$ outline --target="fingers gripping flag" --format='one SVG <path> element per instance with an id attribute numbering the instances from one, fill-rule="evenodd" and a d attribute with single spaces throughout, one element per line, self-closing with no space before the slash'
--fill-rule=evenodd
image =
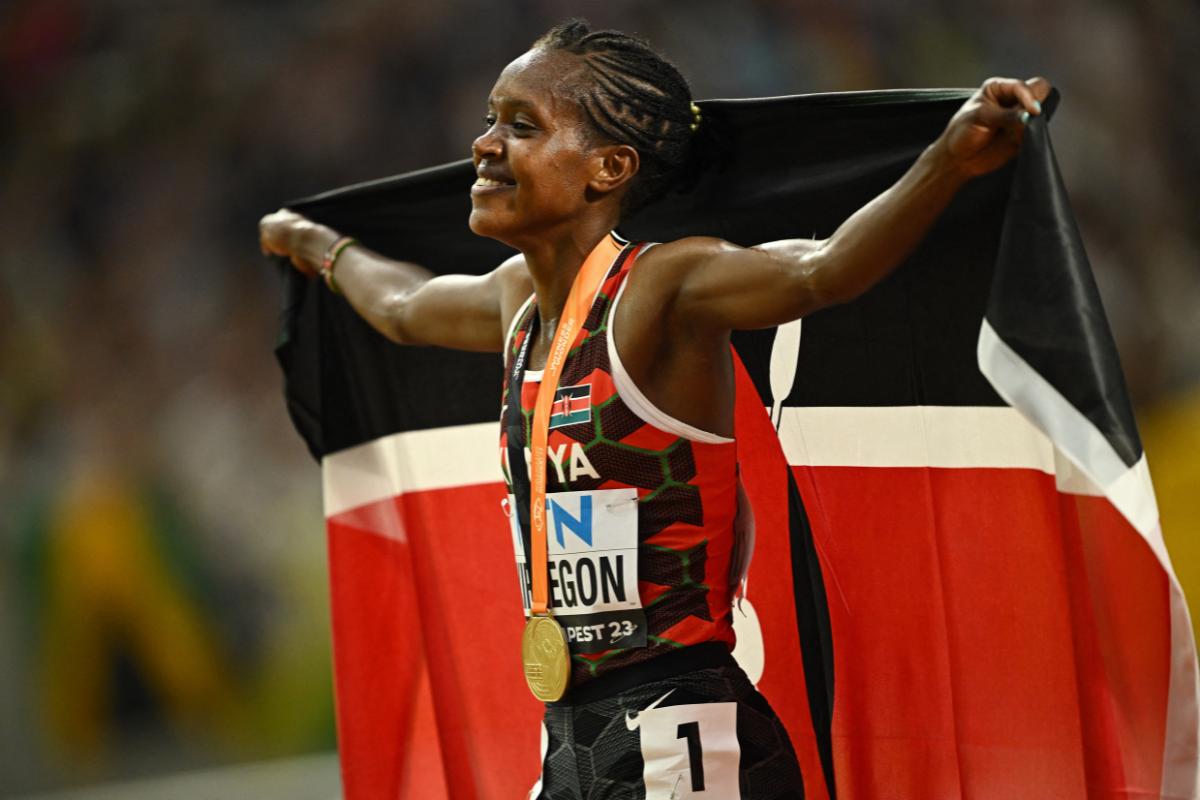
<path id="1" fill-rule="evenodd" d="M 1015 164 L 967 185 L 903 268 L 856 301 L 772 330 L 736 334 L 737 430 L 743 475 L 758 529 L 745 599 L 737 609 L 740 660 L 786 722 L 802 763 L 809 797 L 1197 797 L 1197 671 L 1187 607 L 1164 548 L 1149 476 L 1110 335 L 1056 166 L 1044 116 L 1037 117 Z M 494 356 L 391 346 L 321 286 L 288 272 L 284 334 L 278 347 L 293 421 L 323 467 L 330 553 L 340 748 L 346 797 L 506 797 L 522 795 L 537 777 L 540 708 L 524 691 L 517 655 L 522 602 L 512 575 L 497 446 L 501 361 Z M 689 189 L 648 209 L 621 231 L 630 238 L 656 241 L 703 233 L 747 245 L 775 239 L 829 235 L 843 219 L 900 176 L 966 97 L 960 90 L 837 94 L 705 103 L 704 118 L 723 148 Z M 461 162 L 307 198 L 291 206 L 388 255 L 444 272 L 483 273 L 510 253 L 466 229 L 470 163 Z"/>

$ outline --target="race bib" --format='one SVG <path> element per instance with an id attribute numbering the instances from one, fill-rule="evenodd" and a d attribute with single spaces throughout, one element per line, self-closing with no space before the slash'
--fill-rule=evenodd
<path id="1" fill-rule="evenodd" d="M 683 800 L 687 798 L 733 798 L 741 796 L 739 785 L 740 745 L 737 735 L 737 702 L 723 702 L 648 708 L 633 719 L 627 716 L 627 728 L 640 730 L 640 744 L 644 764 L 645 800 Z"/>
<path id="2" fill-rule="evenodd" d="M 548 584 L 550 609 L 566 633 L 571 653 L 589 654 L 616 648 L 642 647 L 646 645 L 646 623 L 638 589 L 638 505 L 636 488 L 547 493 Z M 528 617 L 531 605 L 531 575 L 516 513 L 509 515 L 524 610 Z M 516 499 L 509 496 L 510 508 Z"/>

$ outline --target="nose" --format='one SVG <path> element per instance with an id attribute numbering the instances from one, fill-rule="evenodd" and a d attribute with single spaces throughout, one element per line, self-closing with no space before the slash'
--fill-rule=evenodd
<path id="1" fill-rule="evenodd" d="M 488 158 L 494 159 L 499 157 L 503 151 L 502 141 L 494 126 L 488 128 L 485 132 L 475 139 L 472 145 L 472 154 L 476 163 Z"/>

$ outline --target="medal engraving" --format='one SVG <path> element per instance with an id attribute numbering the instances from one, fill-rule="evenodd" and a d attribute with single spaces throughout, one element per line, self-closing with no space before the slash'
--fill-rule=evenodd
<path id="1" fill-rule="evenodd" d="M 528 686 L 536 698 L 544 702 L 558 701 L 565 693 L 570 675 L 570 658 L 565 634 L 562 628 L 552 617 L 536 615 L 528 620 L 522 636 L 522 652 L 523 670 Z"/>

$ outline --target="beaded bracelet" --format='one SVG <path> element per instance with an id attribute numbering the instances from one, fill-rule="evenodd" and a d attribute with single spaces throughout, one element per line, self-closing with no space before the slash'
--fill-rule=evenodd
<path id="1" fill-rule="evenodd" d="M 359 243 L 353 237 L 343 236 L 333 242 L 325 252 L 321 265 L 318 270 L 330 290 L 337 294 L 342 294 L 334 279 L 333 270 L 336 261 L 343 251 L 350 246 Z"/>

